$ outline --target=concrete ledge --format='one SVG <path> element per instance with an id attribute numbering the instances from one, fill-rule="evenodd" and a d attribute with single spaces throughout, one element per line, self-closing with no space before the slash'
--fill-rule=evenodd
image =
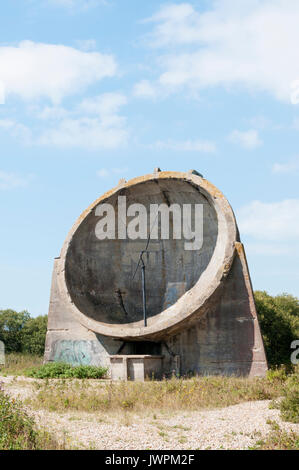
<path id="1" fill-rule="evenodd" d="M 141 355 L 114 355 L 110 357 L 111 379 L 114 380 L 126 380 L 143 381 L 147 378 L 154 378 L 159 379 L 162 375 L 162 368 L 163 356 Z"/>

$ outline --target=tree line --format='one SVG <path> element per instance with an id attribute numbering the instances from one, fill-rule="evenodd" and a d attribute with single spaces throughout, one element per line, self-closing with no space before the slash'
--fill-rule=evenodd
<path id="1" fill-rule="evenodd" d="M 277 366 L 283 364 L 289 364 L 292 351 L 290 348 L 292 342 L 299 339 L 299 299 L 289 294 L 284 294 L 276 296 L 272 296 L 264 291 L 255 291 L 255 300 L 263 338 L 265 346 L 268 362 L 270 366 Z M 9 309 L 7 310 L 0 310 L 0 338 L 5 344 L 6 352 L 16 352 L 43 355 L 47 328 L 47 315 L 39 316 L 34 318 L 26 311 L 19 312 Z"/>
<path id="2" fill-rule="evenodd" d="M 0 310 L 0 340 L 4 341 L 6 353 L 15 352 L 26 353 L 30 354 L 43 355 L 44 351 L 47 326 L 47 315 L 38 316 L 34 318 L 26 311 L 17 312 L 8 308 L 7 310 Z"/>

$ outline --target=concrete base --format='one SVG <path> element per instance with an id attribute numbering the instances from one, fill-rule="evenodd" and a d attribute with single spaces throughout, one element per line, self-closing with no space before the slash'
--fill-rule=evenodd
<path id="1" fill-rule="evenodd" d="M 126 374 L 114 371 L 124 367 L 125 359 L 129 360 L 127 376 L 144 378 L 147 374 L 146 357 L 151 356 L 163 356 L 162 375 L 170 376 L 174 374 L 187 375 L 191 374 L 210 375 L 263 376 L 268 368 L 258 321 L 244 249 L 242 243 L 236 243 L 235 257 L 228 276 L 224 279 L 218 294 L 211 303 L 206 314 L 199 317 L 197 323 L 192 322 L 190 327 L 176 333 L 166 335 L 163 339 L 156 342 L 142 341 L 125 341 L 97 334 L 80 324 L 71 312 L 70 305 L 61 298 L 58 290 L 57 279 L 59 275 L 56 260 L 54 266 L 45 354 L 45 362 L 54 361 L 62 361 L 74 364 L 86 364 L 109 367 L 112 372 L 112 377 L 119 376 L 125 378 Z M 150 370 L 155 370 L 156 365 L 151 365 Z"/>
<path id="2" fill-rule="evenodd" d="M 110 357 L 111 380 L 124 380 L 143 381 L 147 378 L 154 379 L 161 379 L 162 375 L 162 368 L 163 356 L 141 355 L 115 355 Z"/>

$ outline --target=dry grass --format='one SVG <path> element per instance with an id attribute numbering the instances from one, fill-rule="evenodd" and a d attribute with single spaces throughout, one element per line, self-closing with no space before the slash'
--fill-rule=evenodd
<path id="1" fill-rule="evenodd" d="M 41 430 L 46 427 L 54 436 L 61 448 L 87 448 L 110 449 L 115 445 L 118 449 L 147 448 L 155 449 L 226 448 L 289 449 L 298 448 L 298 425 L 287 424 L 281 421 L 279 410 L 283 395 L 289 383 L 297 387 L 298 379 L 298 371 L 288 376 L 281 370 L 271 371 L 266 378 L 249 379 L 229 377 L 200 377 L 189 379 L 174 378 L 160 382 L 148 381 L 144 383 L 128 382 L 113 383 L 109 381 L 98 380 L 62 379 L 39 379 L 20 377 L 11 377 L 3 378 L 3 386 L 12 398 L 21 399 Z M 267 420 L 278 421 L 281 428 L 275 429 L 266 424 Z M 52 447 L 52 442 L 38 444 L 38 448 Z M 296 402 L 292 401 L 292 411 L 297 406 Z M 268 401 L 273 400 L 270 410 Z"/>
<path id="2" fill-rule="evenodd" d="M 0 388 L 0 450 L 61 450 L 65 448 L 55 437 L 43 429 L 39 429 L 33 420 L 22 407 L 22 403 L 8 396 Z"/>
<path id="3" fill-rule="evenodd" d="M 271 427 L 271 432 L 264 438 L 260 438 L 252 449 L 255 450 L 299 450 L 299 434 L 292 431 L 289 432 L 281 429 L 278 423 L 274 421 L 267 422 Z"/>
<path id="4" fill-rule="evenodd" d="M 4 376 L 13 375 L 24 375 L 25 371 L 30 368 L 37 367 L 41 366 L 43 362 L 43 356 L 39 356 L 30 354 L 18 353 L 10 353 L 5 355 L 6 362 L 5 366 L 0 366 L 0 375 Z"/>
<path id="5" fill-rule="evenodd" d="M 73 410 L 90 412 L 97 411 L 109 411 L 124 410 L 138 412 L 159 410 L 160 411 L 197 410 L 208 408 L 214 408 L 225 407 L 247 401 L 274 399 L 281 395 L 282 384 L 259 378 L 253 379 L 216 377 L 202 377 L 189 379 L 179 379 L 175 378 L 158 382 L 150 381 L 142 383 L 135 382 L 105 383 L 97 381 L 79 380 L 51 380 L 36 384 L 37 392 L 26 399 L 26 403 L 36 409 L 44 408 L 50 411 L 56 411 Z"/>

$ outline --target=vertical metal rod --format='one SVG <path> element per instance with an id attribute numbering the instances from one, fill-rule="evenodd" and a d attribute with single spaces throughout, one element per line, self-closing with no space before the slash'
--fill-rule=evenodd
<path id="1" fill-rule="evenodd" d="M 145 265 L 142 258 L 142 254 L 141 256 L 142 266 L 141 265 L 142 277 L 142 282 L 143 300 L 143 310 L 144 322 L 144 326 L 147 327 L 147 321 L 146 302 L 146 294 L 145 275 Z"/>

